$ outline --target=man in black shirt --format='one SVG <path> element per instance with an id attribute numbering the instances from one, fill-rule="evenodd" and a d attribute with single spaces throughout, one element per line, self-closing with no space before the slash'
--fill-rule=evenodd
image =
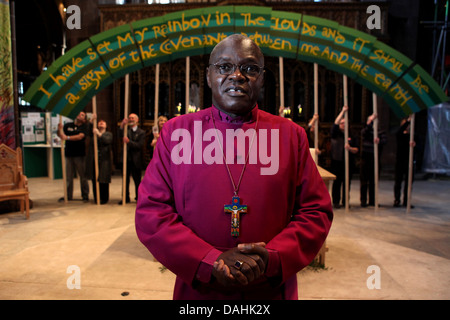
<path id="1" fill-rule="evenodd" d="M 77 173 L 80 179 L 80 183 L 81 193 L 83 201 L 88 202 L 89 188 L 88 182 L 85 176 L 85 165 L 86 147 L 85 143 L 86 131 L 86 116 L 85 112 L 80 112 L 77 116 L 74 122 L 67 123 L 63 126 L 59 124 L 57 133 L 61 140 L 66 141 L 65 150 L 66 169 L 67 181 L 67 190 L 68 200 L 73 200 L 73 179 L 76 173 Z M 61 198 L 60 201 L 65 199 Z"/>

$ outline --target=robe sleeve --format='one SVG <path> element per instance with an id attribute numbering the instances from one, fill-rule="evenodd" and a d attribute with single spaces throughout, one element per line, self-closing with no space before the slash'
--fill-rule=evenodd
<path id="1" fill-rule="evenodd" d="M 307 137 L 304 130 L 299 130 L 299 136 L 297 174 L 295 201 L 294 210 L 291 220 L 286 227 L 268 243 L 266 247 L 270 253 L 267 273 L 268 277 L 278 271 L 281 275 L 281 281 L 284 282 L 310 263 L 314 258 L 323 244 L 330 229 L 333 216 L 330 196 L 324 183 L 310 154 Z"/>
<path id="2" fill-rule="evenodd" d="M 171 170 L 172 163 L 168 146 L 170 142 L 170 135 L 166 128 L 170 126 L 166 124 L 156 145 L 154 156 L 139 187 L 139 194 L 136 209 L 135 221 L 137 236 L 157 260 L 188 284 L 192 284 L 195 279 L 208 283 L 212 270 L 212 264 L 221 253 L 211 245 L 200 238 L 189 228 L 185 225 L 176 211 Z"/>

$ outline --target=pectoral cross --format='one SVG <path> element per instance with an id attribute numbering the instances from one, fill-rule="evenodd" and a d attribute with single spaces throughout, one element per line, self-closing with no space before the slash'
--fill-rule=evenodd
<path id="1" fill-rule="evenodd" d="M 240 199 L 237 195 L 232 198 L 232 204 L 225 205 L 224 208 L 224 212 L 227 213 L 231 213 L 231 236 L 236 237 L 240 236 L 239 235 L 240 221 L 240 214 L 243 213 L 247 213 L 247 206 L 245 205 L 241 205 L 240 203 Z"/>

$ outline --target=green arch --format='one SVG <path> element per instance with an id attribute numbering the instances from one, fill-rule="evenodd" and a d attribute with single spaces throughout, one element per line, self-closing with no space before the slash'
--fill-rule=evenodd
<path id="1" fill-rule="evenodd" d="M 322 65 L 330 69 L 346 75 L 385 99 L 397 115 L 401 117 L 443 102 L 447 100 L 447 96 L 427 72 L 408 58 L 370 35 L 360 31 L 340 25 L 333 21 L 300 14 L 274 10 L 266 7 L 238 6 L 218 6 L 177 12 L 134 22 L 97 34 L 73 48 L 54 62 L 32 85 L 24 96 L 24 100 L 38 107 L 73 118 L 81 111 L 94 95 L 108 85 L 126 74 L 145 67 L 184 57 L 210 53 L 213 48 L 220 40 L 233 33 L 245 33 L 259 44 L 265 55 L 297 59 Z"/>

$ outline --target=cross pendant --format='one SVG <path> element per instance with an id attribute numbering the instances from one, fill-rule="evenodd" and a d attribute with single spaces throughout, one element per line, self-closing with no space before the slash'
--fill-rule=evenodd
<path id="1" fill-rule="evenodd" d="M 232 196 L 232 204 L 224 205 L 224 212 L 227 213 L 231 213 L 231 236 L 236 237 L 240 236 L 239 235 L 240 221 L 240 214 L 243 213 L 247 213 L 247 206 L 245 205 L 241 205 L 240 203 L 240 199 L 238 196 L 234 196 L 233 198 Z"/>

